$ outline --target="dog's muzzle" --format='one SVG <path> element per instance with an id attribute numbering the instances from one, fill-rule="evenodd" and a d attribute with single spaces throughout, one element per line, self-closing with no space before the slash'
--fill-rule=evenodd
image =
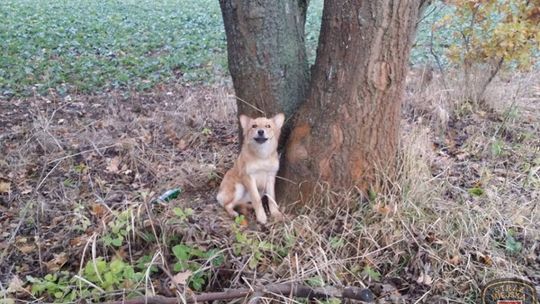
<path id="1" fill-rule="evenodd" d="M 269 138 L 261 137 L 255 137 L 254 139 L 257 143 L 261 144 L 267 141 L 268 139 Z"/>

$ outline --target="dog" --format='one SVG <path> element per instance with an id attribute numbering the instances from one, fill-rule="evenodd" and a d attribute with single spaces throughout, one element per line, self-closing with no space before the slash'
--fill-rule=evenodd
<path id="1" fill-rule="evenodd" d="M 224 207 L 230 216 L 235 217 L 239 215 L 234 209 L 237 207 L 254 209 L 258 223 L 266 224 L 267 218 L 262 201 L 262 196 L 267 195 L 270 215 L 278 220 L 282 220 L 283 216 L 279 209 L 275 199 L 275 180 L 279 167 L 279 156 L 277 151 L 278 141 L 285 118 L 284 114 L 280 113 L 271 118 L 261 117 L 253 119 L 241 114 L 239 118 L 242 130 L 243 142 L 240 154 L 233 167 L 225 174 L 216 198 L 220 205 Z"/>

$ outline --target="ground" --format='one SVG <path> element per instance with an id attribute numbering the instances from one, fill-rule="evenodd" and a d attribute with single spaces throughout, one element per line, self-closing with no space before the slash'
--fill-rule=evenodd
<path id="1" fill-rule="evenodd" d="M 238 153 L 238 135 L 234 94 L 226 70 L 225 40 L 217 0 L 115 1 L 54 1 L 6 0 L 0 8 L 0 40 L 4 41 L 0 64 L 0 303 L 29 302 L 103 301 L 143 295 L 217 291 L 284 282 L 296 282 L 311 286 L 369 287 L 379 303 L 477 303 L 481 286 L 493 278 L 520 277 L 540 285 L 540 87 L 538 70 L 519 73 L 511 69 L 501 71 L 486 93 L 485 103 L 477 104 L 465 98 L 464 90 L 475 84 L 463 82 L 459 66 L 451 65 L 443 54 L 454 35 L 444 32 L 431 33 L 432 26 L 449 12 L 442 2 L 431 6 L 419 25 L 402 112 L 402 129 L 397 179 L 386 180 L 387 190 L 364 197 L 355 191 L 348 193 L 321 192 L 319 204 L 312 208 L 287 208 L 287 202 L 280 202 L 289 217 L 285 222 L 257 225 L 253 215 L 232 220 L 214 199 L 220 180 Z M 313 63 L 323 1 L 311 0 L 306 27 L 306 46 Z M 156 202 L 160 194 L 180 187 L 180 196 L 167 202 Z M 441 67 L 433 63 L 434 55 L 440 55 Z M 274 301 L 293 302 L 283 297 L 273 297 Z"/>
<path id="2" fill-rule="evenodd" d="M 98 299 L 105 294 L 117 299 L 122 287 L 127 287 L 142 295 L 149 285 L 158 293 L 172 296 L 174 289 L 170 284 L 173 275 L 193 273 L 186 284 L 195 291 L 212 291 L 292 280 L 314 285 L 349 285 L 373 288 L 380 303 L 408 302 L 422 298 L 469 303 L 477 299 L 480 286 L 490 279 L 503 276 L 518 276 L 540 284 L 540 210 L 539 147 L 540 87 L 534 75 L 518 75 L 509 80 L 499 80 L 488 93 L 488 99 L 494 101 L 488 109 L 475 109 L 470 103 L 448 104 L 453 95 L 447 95 L 436 79 L 426 84 L 421 69 L 411 72 L 403 112 L 399 178 L 390 185 L 386 195 L 375 194 L 367 200 L 359 200 L 354 192 L 337 199 L 342 203 L 335 208 L 287 210 L 289 220 L 265 226 L 257 225 L 252 215 L 245 221 L 230 219 L 214 199 L 221 176 L 230 167 L 238 151 L 234 99 L 229 85 L 195 86 L 167 84 L 145 92 L 111 92 L 98 95 L 67 95 L 16 99 L 1 104 L 0 123 L 6 130 L 0 135 L 4 156 L 0 163 L 0 251 L 0 280 L 5 289 L 11 286 L 7 295 L 31 301 L 86 297 Z M 122 261 L 121 269 L 130 268 L 110 280 L 100 280 L 92 270 L 97 261 L 102 265 L 98 272 L 114 272 L 112 261 Z M 153 201 L 162 193 L 172 188 L 182 188 L 181 196 L 166 203 Z M 150 268 L 150 260 L 160 268 Z M 321 201 L 334 195 L 329 192 Z"/>

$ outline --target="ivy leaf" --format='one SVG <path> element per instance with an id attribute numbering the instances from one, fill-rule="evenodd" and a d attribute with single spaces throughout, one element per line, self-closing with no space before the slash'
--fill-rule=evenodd
<path id="1" fill-rule="evenodd" d="M 187 261 L 190 259 L 191 255 L 191 248 L 187 246 L 182 244 L 178 244 L 172 248 L 172 251 L 174 255 L 178 260 L 183 261 Z"/>

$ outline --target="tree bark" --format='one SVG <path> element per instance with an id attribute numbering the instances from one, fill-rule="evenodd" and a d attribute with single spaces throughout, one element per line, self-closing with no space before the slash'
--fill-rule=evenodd
<path id="1" fill-rule="evenodd" d="M 266 0 L 220 0 L 220 4 L 227 38 L 228 58 L 229 69 L 237 98 L 238 114 L 244 114 L 253 117 L 265 115 L 270 117 L 280 112 L 284 112 L 287 118 L 293 114 L 304 99 L 308 87 L 309 77 L 304 38 L 304 29 L 308 0 L 286 0 L 282 1 Z M 283 133 L 287 134 L 287 126 Z"/>
<path id="2" fill-rule="evenodd" d="M 299 201 L 308 202 L 318 185 L 326 183 L 332 190 L 349 189 L 354 186 L 364 191 L 373 186 L 378 174 L 392 172 L 398 145 L 401 100 L 409 57 L 418 18 L 425 1 L 417 0 L 394 1 L 390 0 L 367 1 L 357 0 L 334 0 L 325 2 L 316 61 L 306 102 L 302 104 L 296 116 L 294 125 L 286 146 L 285 160 L 281 175 L 291 181 L 280 183 L 280 202 L 288 204 Z"/>

